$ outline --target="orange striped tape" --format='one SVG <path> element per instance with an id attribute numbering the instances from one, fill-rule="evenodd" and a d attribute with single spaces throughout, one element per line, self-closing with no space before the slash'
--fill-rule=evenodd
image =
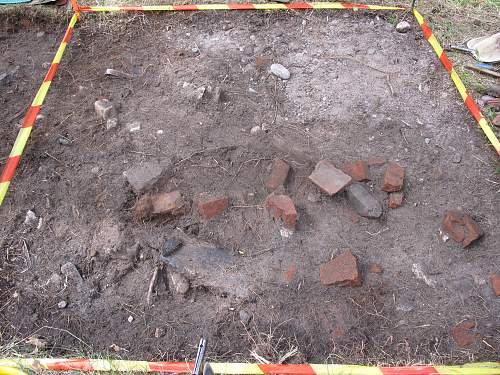
<path id="1" fill-rule="evenodd" d="M 430 44 L 446 70 L 449 74 L 457 89 L 466 106 L 476 121 L 499 156 L 500 156 L 500 143 L 498 139 L 472 97 L 467 91 L 463 83 L 443 49 L 427 23 L 425 21 L 422 15 L 414 8 L 413 13 L 423 32 L 424 37 Z"/>
<path id="2" fill-rule="evenodd" d="M 206 363 L 212 373 L 217 374 L 264 375 L 270 374 L 281 375 L 500 375 L 500 362 L 484 362 L 482 363 L 473 363 L 460 366 L 416 366 L 396 367 L 344 365 L 338 364 L 266 364 L 244 363 Z M 25 358 L 16 358 L 14 359 L 0 359 L 0 367 L 24 369 L 39 371 L 44 370 L 60 371 L 109 372 L 158 372 L 184 374 L 193 372 L 194 366 L 193 362 L 156 362 L 100 359 L 83 359 Z"/>
<path id="3" fill-rule="evenodd" d="M 38 114 L 46 96 L 68 43 L 74 30 L 74 26 L 79 18 L 79 14 L 75 13 L 71 19 L 62 41 L 55 55 L 51 65 L 34 99 L 25 116 L 20 130 L 2 172 L 0 176 L 0 206 L 1 206 L 9 187 L 10 183 L 13 178 L 30 135 Z"/>
<path id="4" fill-rule="evenodd" d="M 139 6 L 78 6 L 78 11 L 85 12 L 101 12 L 124 11 L 136 12 L 151 11 L 197 11 L 220 10 L 297 10 L 320 9 L 341 9 L 364 10 L 407 10 L 403 7 L 374 5 L 361 4 L 346 2 L 293 2 L 288 4 L 276 3 L 266 3 L 262 4 L 242 3 L 214 4 L 201 4 L 173 5 Z"/>

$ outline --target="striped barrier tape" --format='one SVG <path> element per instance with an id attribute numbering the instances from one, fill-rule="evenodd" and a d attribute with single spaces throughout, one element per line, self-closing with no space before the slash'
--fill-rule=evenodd
<path id="1" fill-rule="evenodd" d="M 500 143 L 498 139 L 480 110 L 478 106 L 472 97 L 467 91 L 463 83 L 443 49 L 427 23 L 425 21 L 422 15 L 414 7 L 413 13 L 423 32 L 424 37 L 430 44 L 446 70 L 449 74 L 457 89 L 466 106 L 484 133 L 491 144 L 495 149 L 498 155 L 500 155 Z"/>
<path id="2" fill-rule="evenodd" d="M 393 6 L 387 6 L 360 4 L 345 2 L 294 2 L 286 4 L 276 3 L 265 3 L 261 4 L 243 3 L 211 4 L 204 4 L 170 5 L 136 6 L 78 6 L 78 11 L 83 12 L 101 12 L 124 11 L 138 12 L 147 11 L 193 11 L 226 10 L 297 10 L 320 9 L 335 9 L 368 10 L 407 10 L 403 7 Z"/>
<path id="3" fill-rule="evenodd" d="M 68 43 L 74 30 L 74 27 L 79 17 L 79 13 L 74 13 L 71 19 L 62 41 L 55 55 L 51 65 L 38 91 L 25 116 L 20 130 L 2 172 L 0 176 L 0 206 L 1 206 L 9 187 L 11 180 L 12 180 L 34 125 L 38 114 L 46 96 Z"/>
<path id="4" fill-rule="evenodd" d="M 265 364 L 243 363 L 209 363 L 205 366 L 215 374 L 265 375 L 269 374 L 286 375 L 427 375 L 500 375 L 500 362 L 473 363 L 460 366 L 423 366 L 389 367 L 364 366 L 333 364 Z M 183 374 L 192 373 L 195 365 L 191 362 L 158 362 L 94 359 L 84 359 L 20 358 L 0 359 L 0 366 L 26 370 L 79 371 L 90 372 L 94 371 L 105 372 L 159 372 Z"/>

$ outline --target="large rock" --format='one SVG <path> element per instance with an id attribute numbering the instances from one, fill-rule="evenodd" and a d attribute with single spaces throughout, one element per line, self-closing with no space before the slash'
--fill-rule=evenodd
<path id="1" fill-rule="evenodd" d="M 325 285 L 330 285 L 334 284 L 344 286 L 360 286 L 362 282 L 358 267 L 357 259 L 350 251 L 346 251 L 320 267 L 320 282 Z"/>
<path id="2" fill-rule="evenodd" d="M 456 210 L 450 210 L 445 212 L 445 215 L 443 219 L 441 228 L 443 232 L 447 234 L 455 241 L 461 244 L 464 248 L 468 246 L 483 235 L 483 231 L 471 217 L 460 211 Z"/>
<path id="3" fill-rule="evenodd" d="M 331 196 L 341 191 L 352 182 L 352 178 L 341 170 L 336 168 L 333 164 L 326 160 L 322 160 L 317 163 L 315 169 L 308 178 L 319 187 L 322 191 Z"/>
<path id="4" fill-rule="evenodd" d="M 213 289 L 218 292 L 229 294 L 242 298 L 247 298 L 250 294 L 251 281 L 247 275 L 236 267 L 234 258 L 230 250 L 223 249 L 212 244 L 195 240 L 186 236 L 182 238 L 183 243 L 183 247 L 174 253 L 167 257 L 162 259 L 171 269 L 189 279 L 191 287 L 196 287 L 201 286 Z"/>
<path id="5" fill-rule="evenodd" d="M 124 175 L 129 183 L 136 194 L 140 194 L 148 190 L 166 173 L 170 166 L 168 163 L 152 162 L 146 162 L 139 165 L 132 167 L 124 172 Z"/>
<path id="6" fill-rule="evenodd" d="M 379 218 L 382 214 L 382 206 L 372 193 L 368 190 L 361 184 L 353 184 L 347 187 L 347 195 L 348 199 L 353 206 L 357 213 L 362 216 L 370 218 Z"/>

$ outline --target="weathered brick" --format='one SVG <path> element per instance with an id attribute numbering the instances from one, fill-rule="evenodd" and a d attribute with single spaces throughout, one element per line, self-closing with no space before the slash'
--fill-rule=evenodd
<path id="1" fill-rule="evenodd" d="M 294 263 L 293 263 L 288 266 L 288 267 L 283 273 L 283 277 L 286 283 L 291 283 L 294 279 L 297 272 L 297 265 Z"/>
<path id="2" fill-rule="evenodd" d="M 369 269 L 371 273 L 375 273 L 379 274 L 383 272 L 383 270 L 380 264 L 376 263 L 372 263 L 374 264 L 371 264 Z"/>
<path id="3" fill-rule="evenodd" d="M 343 286 L 360 286 L 362 282 L 358 267 L 357 260 L 355 256 L 350 251 L 346 251 L 328 262 L 320 266 L 320 280 L 322 284 L 327 285 L 337 284 Z"/>
<path id="4" fill-rule="evenodd" d="M 398 164 L 393 162 L 389 162 L 386 170 L 384 175 L 383 184 L 381 190 L 388 192 L 394 192 L 402 190 L 405 174 L 405 169 Z"/>
<path id="5" fill-rule="evenodd" d="M 389 208 L 394 209 L 399 207 L 402 205 L 404 196 L 403 193 L 399 192 L 389 193 L 389 200 L 388 204 Z"/>
<path id="6" fill-rule="evenodd" d="M 269 213 L 276 219 L 281 219 L 284 223 L 287 228 L 291 229 L 295 229 L 297 217 L 297 212 L 294 204 L 291 198 L 285 195 L 278 195 L 270 194 L 266 199 L 266 207 Z"/>
<path id="7" fill-rule="evenodd" d="M 198 204 L 198 210 L 201 216 L 205 219 L 210 219 L 216 216 L 221 214 L 223 211 L 229 207 L 229 198 L 226 196 L 220 196 L 216 197 L 204 197 L 199 199 Z"/>
<path id="8" fill-rule="evenodd" d="M 490 277 L 491 289 L 492 287 L 493 292 L 497 297 L 500 296 L 500 275 L 498 274 L 492 274 Z"/>
<path id="9" fill-rule="evenodd" d="M 290 170 L 290 166 L 284 161 L 280 159 L 275 159 L 272 164 L 271 173 L 266 183 L 266 186 L 269 191 L 274 191 L 280 186 L 284 185 L 286 179 Z"/>
<path id="10" fill-rule="evenodd" d="M 470 332 L 476 326 L 474 322 L 470 321 L 468 321 L 455 325 L 452 329 L 452 335 L 454 340 L 458 346 L 464 348 L 469 346 L 473 344 L 477 338 L 475 334 Z"/>
<path id="11" fill-rule="evenodd" d="M 341 170 L 353 178 L 353 180 L 360 182 L 369 181 L 370 179 L 368 166 L 366 162 L 361 160 L 355 162 L 344 165 Z"/>
<path id="12" fill-rule="evenodd" d="M 446 211 L 442 222 L 441 230 L 448 235 L 455 241 L 461 244 L 464 248 L 468 246 L 483 235 L 483 231 L 471 217 L 460 211 L 456 210 Z"/>
<path id="13" fill-rule="evenodd" d="M 185 207 L 185 203 L 179 191 L 174 191 L 167 193 L 162 193 L 151 195 L 147 194 L 141 197 L 134 206 L 134 216 L 137 218 L 144 218 L 156 215 L 168 214 L 175 215 L 183 214 Z"/>
<path id="14" fill-rule="evenodd" d="M 352 182 L 352 178 L 351 177 L 335 167 L 333 164 L 326 160 L 322 160 L 317 163 L 315 169 L 309 177 L 309 179 L 319 187 L 322 191 L 331 196 L 342 190 Z"/>

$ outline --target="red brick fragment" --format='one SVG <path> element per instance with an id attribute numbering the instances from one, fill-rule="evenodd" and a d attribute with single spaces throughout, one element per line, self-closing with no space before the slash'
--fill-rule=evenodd
<path id="1" fill-rule="evenodd" d="M 175 191 L 167 193 L 162 193 L 151 195 L 147 194 L 141 197 L 135 205 L 134 208 L 134 216 L 137 218 L 144 218 L 156 215 L 169 214 L 176 215 L 184 213 L 185 203 L 179 191 Z"/>
<path id="2" fill-rule="evenodd" d="M 403 193 L 399 192 L 389 193 L 389 202 L 388 204 L 389 208 L 394 209 L 399 207 L 402 205 L 404 196 Z"/>
<path id="3" fill-rule="evenodd" d="M 405 169 L 398 164 L 393 162 L 389 162 L 386 170 L 384 175 L 383 184 L 381 190 L 388 192 L 394 192 L 402 190 L 404 179 L 405 173 Z"/>
<path id="4" fill-rule="evenodd" d="M 469 216 L 460 211 L 454 210 L 446 211 L 442 223 L 441 230 L 448 235 L 455 241 L 461 244 L 464 248 L 468 246 L 483 235 L 483 232 L 474 220 Z"/>
<path id="5" fill-rule="evenodd" d="M 352 182 L 352 178 L 351 177 L 335 167 L 333 164 L 325 160 L 320 160 L 316 165 L 315 169 L 309 177 L 309 179 L 319 187 L 322 191 L 331 196 L 342 190 Z"/>
<path id="6" fill-rule="evenodd" d="M 266 186 L 269 191 L 275 191 L 279 186 L 283 185 L 289 173 L 290 167 L 286 162 L 280 159 L 275 159 L 273 162 L 270 176 L 267 182 L 266 181 Z"/>
<path id="7" fill-rule="evenodd" d="M 476 335 L 469 331 L 476 327 L 475 323 L 471 321 L 465 321 L 467 322 L 460 323 L 456 325 L 452 329 L 452 335 L 454 340 L 458 346 L 464 348 L 469 346 L 473 344 L 476 339 Z"/>
<path id="8" fill-rule="evenodd" d="M 500 127 L 500 114 L 499 114 L 492 120 L 492 124 L 498 127 Z"/>
<path id="9" fill-rule="evenodd" d="M 276 219 L 281 219 L 284 223 L 287 228 L 291 229 L 295 229 L 297 217 L 297 212 L 294 204 L 291 198 L 286 195 L 278 195 L 270 194 L 266 199 L 266 207 L 269 213 Z"/>
<path id="10" fill-rule="evenodd" d="M 379 274 L 383 272 L 383 270 L 380 264 L 376 263 L 374 263 L 370 265 L 370 269 L 369 269 L 371 273 L 375 273 Z"/>
<path id="11" fill-rule="evenodd" d="M 320 280 L 322 284 L 327 285 L 337 284 L 343 286 L 360 286 L 362 282 L 356 257 L 349 250 L 336 257 L 332 260 L 320 266 Z"/>
<path id="12" fill-rule="evenodd" d="M 208 220 L 216 216 L 221 214 L 223 211 L 229 207 L 229 198 L 226 196 L 219 196 L 215 197 L 203 197 L 199 199 L 198 204 L 198 209 L 200 216 L 207 220 Z"/>
<path id="13" fill-rule="evenodd" d="M 500 274 L 492 274 L 490 277 L 491 289 L 492 287 L 493 292 L 497 297 L 500 296 Z"/>
<path id="14" fill-rule="evenodd" d="M 342 171 L 350 176 L 356 181 L 361 182 L 370 180 L 368 164 L 364 161 L 360 160 L 355 162 L 347 164 L 342 167 Z"/>
<path id="15" fill-rule="evenodd" d="M 381 157 L 374 157 L 367 159 L 366 162 L 369 167 L 374 166 L 381 166 L 385 164 L 386 163 L 386 159 Z"/>
<path id="16" fill-rule="evenodd" d="M 297 272 L 297 265 L 294 263 L 293 263 L 289 265 L 289 266 L 283 273 L 284 281 L 285 279 L 286 283 L 291 283 L 294 279 Z"/>

